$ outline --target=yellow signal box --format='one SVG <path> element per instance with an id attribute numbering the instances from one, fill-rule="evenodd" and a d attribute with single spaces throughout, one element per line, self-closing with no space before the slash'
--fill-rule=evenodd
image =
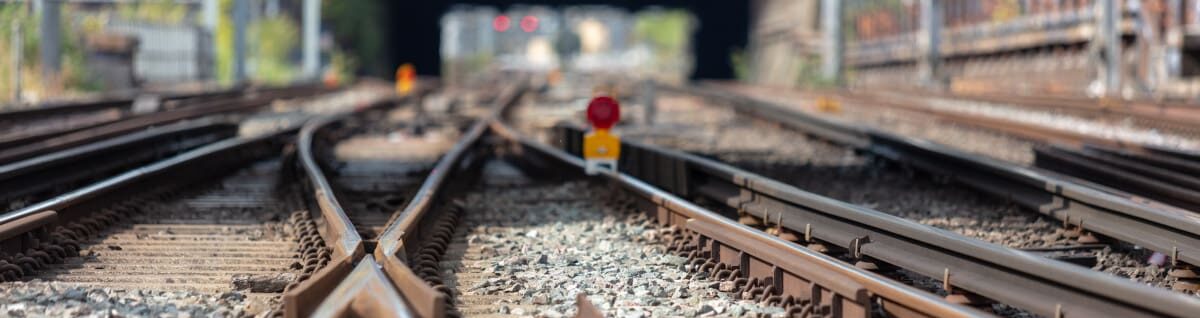
<path id="1" fill-rule="evenodd" d="M 617 170 L 617 162 L 619 158 L 621 145 L 619 137 L 610 133 L 608 129 L 597 129 L 585 135 L 583 143 L 583 156 L 585 160 L 585 170 L 587 174 L 594 175 L 603 168 L 615 171 Z"/>

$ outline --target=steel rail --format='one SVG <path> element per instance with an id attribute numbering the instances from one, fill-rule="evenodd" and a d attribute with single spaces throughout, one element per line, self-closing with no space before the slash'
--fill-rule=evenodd
<path id="1" fill-rule="evenodd" d="M 478 143 L 488 127 L 489 122 L 497 118 L 527 90 L 523 79 L 513 85 L 505 87 L 493 101 L 489 113 L 475 122 L 465 134 L 460 137 L 459 141 L 440 158 L 417 192 L 399 214 L 379 236 L 377 245 L 373 253 L 375 260 L 379 262 L 384 271 L 418 317 L 442 317 L 446 315 L 445 295 L 424 282 L 408 265 L 409 251 L 405 249 L 413 239 L 421 235 L 423 229 L 419 226 L 438 197 L 443 184 L 449 175 L 460 168 L 460 161 L 473 146 Z"/>
<path id="2" fill-rule="evenodd" d="M 939 144 L 820 118 L 765 101 L 733 94 L 717 92 L 721 89 L 664 87 L 673 91 L 707 97 L 711 100 L 725 103 L 741 112 L 760 119 L 781 123 L 814 136 L 859 149 L 936 174 L 945 175 L 977 190 L 1011 200 L 1015 203 L 1072 225 L 1081 225 L 1084 229 L 1135 244 L 1176 257 L 1180 261 L 1191 264 L 1200 264 L 1200 216 L 1188 211 L 1142 200 L 1135 200 L 1128 194 L 1115 190 L 1083 183 L 1043 169 L 1024 167 L 1018 165 L 968 153 Z M 825 126 L 806 125 L 807 121 L 822 122 Z M 837 134 L 828 134 L 829 126 L 835 126 Z M 853 135 L 852 142 L 842 142 L 846 135 Z"/>
<path id="3" fill-rule="evenodd" d="M 284 294 L 284 316 L 289 317 L 309 317 L 319 313 L 344 312 L 350 307 L 326 306 L 327 302 L 341 303 L 358 299 L 357 294 L 338 294 L 338 289 L 344 292 L 377 291 L 379 283 L 369 281 L 379 276 L 361 267 L 369 261 L 363 259 L 366 254 L 365 242 L 344 210 L 315 155 L 314 140 L 323 132 L 334 125 L 354 116 L 358 116 L 370 110 L 404 102 L 412 98 L 408 96 L 381 100 L 366 107 L 356 108 L 353 112 L 326 116 L 309 120 L 301 129 L 297 140 L 299 165 L 306 176 L 308 190 L 312 191 L 312 197 L 318 208 L 314 219 L 320 219 L 324 230 L 319 232 L 322 238 L 332 249 L 329 263 L 306 280 Z M 394 306 L 386 300 L 375 299 L 362 301 L 373 304 L 371 308 Z M 387 293 L 371 292 L 361 297 L 389 297 Z M 401 302 L 396 308 L 406 308 Z M 423 89 L 413 94 L 424 94 Z M 369 263 L 374 264 L 373 258 Z"/>
<path id="4" fill-rule="evenodd" d="M 0 166 L 0 180 L 10 179 L 28 173 L 33 170 L 53 167 L 76 162 L 101 153 L 121 150 L 127 147 L 144 143 L 155 142 L 174 137 L 185 136 L 190 133 L 219 132 L 226 137 L 232 137 L 236 132 L 236 124 L 224 122 L 202 121 L 200 122 L 188 122 L 151 129 L 87 145 Z"/>
<path id="5" fill-rule="evenodd" d="M 1200 212 L 1200 179 L 1183 172 L 1160 168 L 1144 163 L 1159 160 L 1155 157 L 1136 155 L 1130 157 L 1113 154 L 1110 150 L 1103 150 L 1096 148 L 1086 148 L 1082 150 L 1067 149 L 1063 147 L 1051 146 L 1047 147 L 1035 147 L 1035 166 L 1069 175 L 1077 178 L 1094 182 L 1110 187 L 1118 187 L 1123 191 L 1138 195 L 1177 207 Z"/>
<path id="6" fill-rule="evenodd" d="M 738 266 L 744 277 L 759 278 L 771 277 L 775 288 L 782 296 L 815 297 L 814 303 L 837 304 L 836 317 L 871 317 L 874 304 L 878 304 L 887 315 L 899 317 L 982 317 L 987 315 L 964 306 L 952 304 L 937 296 L 855 267 L 833 258 L 738 223 L 684 199 L 682 195 L 666 189 L 675 187 L 676 182 L 661 182 L 662 171 L 674 170 L 671 164 L 662 165 L 662 161 L 653 159 L 625 162 L 639 167 L 621 167 L 646 172 L 650 178 L 609 171 L 601 173 L 599 177 L 613 182 L 644 200 L 639 207 L 641 211 L 657 216 L 660 224 L 680 226 L 698 234 L 702 251 L 711 253 L 709 257 L 732 266 Z M 584 161 L 571 153 L 531 139 L 498 121 L 491 125 L 496 134 L 519 144 L 530 153 L 537 153 L 562 163 L 566 169 L 582 172 Z M 576 142 L 565 136 L 556 139 L 570 144 Z M 687 178 L 682 175 L 675 174 L 667 178 Z M 629 149 L 622 149 L 623 158 Z"/>
<path id="7" fill-rule="evenodd" d="M 1200 308 L 1200 301 L 1187 296 L 1137 284 L 1101 273 L 1040 257 L 1032 254 L 987 243 L 869 209 L 813 194 L 762 176 L 699 156 L 625 140 L 622 147 L 623 172 L 681 196 L 700 195 L 767 220 L 773 220 L 798 233 L 804 233 L 823 242 L 848 249 L 854 255 L 862 255 L 933 277 L 942 277 L 949 273 L 951 285 L 1046 316 L 1064 314 L 1071 317 L 1116 316 L 1128 317 L 1161 316 L 1186 317 Z M 575 127 L 560 127 L 559 138 L 568 152 L 576 153 L 583 131 Z M 626 163 L 653 169 L 625 168 Z"/>
<path id="8" fill-rule="evenodd" d="M 0 200 L 8 200 L 13 198 L 115 173 L 121 168 L 150 162 L 209 143 L 235 136 L 237 132 L 237 125 L 220 121 L 194 121 L 153 128 L 124 136 L 44 155 L 0 166 Z"/>
<path id="9" fill-rule="evenodd" d="M 1048 108 L 1085 116 L 1094 116 L 1104 118 L 1111 118 L 1115 116 L 1130 117 L 1148 123 L 1165 124 L 1175 128 L 1183 129 L 1196 132 L 1196 124 L 1200 124 L 1200 113 L 1195 104 L 1151 101 L 1145 100 L 1118 100 L 1107 101 L 1089 98 L 1016 96 L 982 93 L 984 94 L 937 94 L 936 96 L 952 99 L 980 101 L 993 103 L 1014 104 L 1027 107 Z"/>
<path id="10" fill-rule="evenodd" d="M 148 179 L 171 172 L 177 172 L 191 164 L 229 155 L 248 148 L 276 141 L 283 134 L 293 132 L 299 129 L 299 124 L 276 131 L 272 133 L 249 137 L 238 137 L 222 140 L 155 163 L 133 169 L 118 175 L 20 209 L 0 214 L 0 225 L 43 211 L 60 211 Z"/>
<path id="11" fill-rule="evenodd" d="M 245 111 L 266 105 L 275 99 L 305 96 L 322 93 L 323 89 L 313 89 L 308 86 L 295 86 L 291 87 L 276 88 L 244 96 L 239 96 L 228 99 L 223 98 L 203 100 L 173 109 L 135 116 L 124 117 L 111 121 L 53 131 L 0 136 L 0 147 L 5 147 L 0 153 L 0 163 L 24 159 L 49 152 L 87 143 L 155 125 L 160 125 L 181 120 L 223 113 Z"/>
<path id="12" fill-rule="evenodd" d="M 1178 251 L 1179 260 L 1192 263 L 1200 253 L 1200 218 L 1184 211 L 1133 201 L 1114 193 L 1076 183 L 1039 171 L 968 154 L 923 140 L 908 138 L 822 119 L 786 109 L 777 105 L 739 96 L 733 97 L 708 90 L 671 88 L 675 91 L 708 97 L 712 100 L 728 102 L 738 110 L 769 121 L 783 122 L 789 126 L 822 138 L 827 127 L 814 128 L 789 123 L 814 121 L 837 125 L 843 134 L 860 133 L 853 147 L 930 172 L 945 175 L 982 191 L 1010 199 L 1023 206 L 1060 219 L 1067 223 L 1073 220 L 1089 230 L 1160 251 Z M 955 245 L 958 254 L 967 256 L 989 251 L 989 263 L 1010 268 L 956 280 L 965 289 L 1045 315 L 1053 315 L 1063 312 L 1103 315 L 1143 315 L 1150 313 L 1172 316 L 1188 316 L 1188 310 L 1200 310 L 1200 301 L 1152 288 L 1134 289 L 1126 282 L 1094 272 L 1062 267 L 1052 261 L 972 240 L 961 242 L 949 239 L 918 224 L 858 220 L 864 224 L 889 225 L 893 230 L 881 229 L 873 233 L 924 233 L 926 240 L 922 259 L 914 259 L 909 255 L 889 255 L 891 251 L 874 247 L 890 245 L 876 236 L 847 227 L 842 235 L 826 234 L 831 243 L 846 247 L 854 239 L 869 236 L 872 243 L 862 247 L 864 252 L 897 264 L 923 268 L 917 272 L 934 277 L 942 276 L 945 269 L 968 264 L 948 257 L 935 266 L 930 257 Z M 726 171 L 721 176 L 734 184 L 755 187 L 772 199 L 766 205 L 775 213 L 802 198 L 798 189 L 781 192 L 777 189 L 791 188 L 782 184 Z M 1003 277 L 1020 278 L 1012 273 L 1027 273 L 1041 276 L 1034 279 L 1023 279 L 1037 286 L 1042 279 L 1064 285 L 1042 290 L 1039 298 L 1025 286 L 1007 291 L 994 287 L 1016 282 L 1009 279 L 997 279 L 994 284 L 978 284 L 982 280 L 990 280 Z M 1119 302 L 1123 299 L 1138 299 L 1137 303 L 1124 303 L 1132 307 L 1100 309 L 1113 306 L 1097 304 L 1094 296 Z M 835 203 L 810 198 L 800 202 L 815 202 L 814 210 L 837 207 Z M 825 222 L 835 224 L 846 215 L 864 214 L 860 213 L 830 216 Z M 803 229 L 806 224 L 796 224 L 799 215 L 783 221 Z M 1091 283 L 1084 287 L 1063 279 L 1068 277 Z M 894 244 L 913 244 L 913 238 L 900 237 Z M 1066 299 L 1059 294 L 1072 291 L 1078 298 Z M 1069 300 L 1070 304 L 1054 301 Z"/>
<path id="13" fill-rule="evenodd" d="M 123 112 L 134 103 L 136 93 L 131 93 L 74 100 L 49 101 L 31 107 L 0 111 L 0 121 L 26 120 L 38 117 L 56 116 L 68 113 L 88 112 L 110 108 L 121 108 Z M 144 95 L 161 95 L 163 103 L 191 99 L 234 95 L 247 88 L 241 85 L 227 88 L 205 90 L 198 92 L 174 92 L 170 91 L 162 92 L 143 92 Z"/>

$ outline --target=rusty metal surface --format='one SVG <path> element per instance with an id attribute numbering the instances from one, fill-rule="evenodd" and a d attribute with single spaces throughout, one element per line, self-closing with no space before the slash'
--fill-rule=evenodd
<path id="1" fill-rule="evenodd" d="M 399 293 L 394 289 L 372 256 L 366 255 L 355 267 L 320 304 L 309 317 L 417 317 L 401 298 Z"/>
<path id="2" fill-rule="evenodd" d="M 645 200 L 641 207 L 642 212 L 656 214 L 660 224 L 681 226 L 691 232 L 693 240 L 680 246 L 685 251 L 693 248 L 702 261 L 738 272 L 739 277 L 755 281 L 771 277 L 760 295 L 763 300 L 792 298 L 796 302 L 792 313 L 811 312 L 819 308 L 839 317 L 869 317 L 873 306 L 877 301 L 892 304 L 882 309 L 891 314 L 903 317 L 963 317 L 988 316 L 983 313 L 944 301 L 939 297 L 862 270 L 828 256 L 807 249 L 728 219 L 663 190 L 664 185 L 625 174 L 608 172 L 601 175 Z M 497 134 L 520 143 L 527 151 L 543 155 L 575 169 L 581 169 L 584 165 L 580 158 L 523 136 L 501 123 L 495 123 L 491 126 Z M 636 163 L 640 165 L 651 165 L 655 160 Z M 557 138 L 569 144 L 573 138 Z"/>
<path id="3" fill-rule="evenodd" d="M 1200 180 L 1186 171 L 1178 171 L 1157 167 L 1146 163 L 1165 159 L 1154 156 L 1126 153 L 1122 155 L 1113 155 L 1119 150 L 1099 150 L 1094 147 L 1078 150 L 1052 146 L 1035 148 L 1035 166 L 1097 183 L 1192 211 L 1200 211 Z"/>
<path id="4" fill-rule="evenodd" d="M 201 147 L 174 157 L 128 171 L 119 175 L 26 207 L 21 209 L 0 214 L 0 224 L 4 224 L 41 211 L 52 210 L 59 210 L 83 203 L 88 200 L 159 175 L 185 168 L 189 164 L 199 162 L 216 157 L 226 156 L 233 153 L 264 144 L 276 142 L 280 135 L 296 131 L 301 127 L 292 127 L 285 129 L 281 129 L 277 134 L 266 134 L 252 137 L 228 139 Z"/>
<path id="5" fill-rule="evenodd" d="M 237 125 L 220 122 L 189 122 L 155 128 L 103 141 L 6 164 L 0 166 L 0 202 L 15 200 L 37 201 L 55 193 L 53 189 L 68 188 L 72 185 L 118 173 L 122 170 L 165 158 L 202 145 L 234 136 L 237 130 Z"/>
<path id="6" fill-rule="evenodd" d="M 456 170 L 459 160 L 478 142 L 492 120 L 498 117 L 525 92 L 525 85 L 521 79 L 512 85 L 505 87 L 493 101 L 490 112 L 482 118 L 478 119 L 450 150 L 443 155 L 418 191 L 400 213 L 379 237 L 373 256 L 410 306 L 420 317 L 440 317 L 445 315 L 445 295 L 416 276 L 409 264 L 409 256 L 406 247 L 413 238 L 421 236 L 419 226 L 438 195 L 443 183 L 452 171 Z"/>
<path id="7" fill-rule="evenodd" d="M 49 101 L 41 103 L 33 107 L 0 112 L 0 122 L 4 122 L 35 119 L 41 117 L 59 116 L 69 113 L 89 112 L 111 108 L 121 108 L 125 113 L 134 101 L 135 92 L 124 92 L 107 96 L 91 97 L 77 100 L 57 101 Z M 176 102 L 191 99 L 199 99 L 229 96 L 234 95 L 243 90 L 244 86 L 234 86 L 232 87 L 188 92 L 186 91 L 166 91 L 158 92 L 148 91 L 143 93 L 153 95 L 161 95 L 162 102 Z"/>
<path id="8" fill-rule="evenodd" d="M 323 220 L 324 231 L 320 231 L 321 238 L 332 250 L 329 263 L 310 278 L 287 292 L 284 297 L 284 314 L 288 317 L 306 317 L 314 314 L 322 300 L 334 294 L 336 288 L 345 284 L 355 263 L 360 261 L 366 254 L 364 241 L 343 208 L 315 155 L 313 142 L 316 135 L 334 124 L 374 109 L 402 102 L 408 98 L 394 98 L 384 100 L 365 107 L 355 109 L 352 113 L 326 116 L 308 121 L 301 129 L 297 140 L 299 165 L 306 176 L 306 186 L 311 192 L 316 205 L 315 217 Z M 373 301 L 357 301 L 349 297 L 341 304 L 355 308 L 345 307 L 334 311 L 335 307 L 326 308 L 324 314 L 346 314 L 350 311 L 369 309 L 360 307 L 377 303 Z M 381 306 L 395 306 L 392 304 L 382 304 Z"/>
<path id="9" fill-rule="evenodd" d="M 1087 219 L 1083 227 L 1088 230 L 1165 253 L 1178 252 L 1180 260 L 1192 264 L 1200 262 L 1200 218 L 1188 211 L 1131 198 L 1128 194 L 1106 188 L 1081 183 L 1053 172 L 1035 168 L 1029 168 L 963 152 L 946 146 L 846 124 L 834 123 L 845 131 L 857 131 L 867 142 L 843 143 L 844 134 L 827 134 L 825 126 L 805 126 L 805 122 L 812 119 L 787 119 L 791 117 L 809 118 L 814 116 L 790 110 L 778 105 L 732 93 L 715 93 L 719 88 L 700 93 L 751 115 L 768 121 L 779 122 L 818 137 L 858 148 L 933 173 L 950 176 L 955 180 L 986 193 L 1009 199 L 1025 207 L 1063 221 Z"/>
<path id="10" fill-rule="evenodd" d="M 266 106 L 275 99 L 310 96 L 326 91 L 305 85 L 266 90 L 243 96 L 235 96 L 231 98 L 202 98 L 197 101 L 177 108 L 100 123 L 96 125 L 46 132 L 37 132 L 23 133 L 0 136 L 0 146 L 7 148 L 0 152 L 0 162 L 9 162 L 88 143 L 146 128 L 178 121 L 217 114 L 247 111 Z"/>
<path id="11" fill-rule="evenodd" d="M 1200 308 L 1200 302 L 1190 297 L 1132 283 L 1101 273 L 1076 267 L 936 229 L 871 210 L 815 195 L 775 181 L 721 163 L 676 151 L 663 149 L 634 142 L 624 142 L 622 156 L 641 157 L 642 161 L 683 162 L 689 175 L 707 176 L 691 182 L 690 188 L 719 202 L 764 218 L 782 218 L 785 227 L 800 234 L 814 228 L 812 236 L 825 243 L 850 249 L 859 248 L 861 254 L 933 277 L 941 276 L 946 269 L 962 278 L 953 281 L 954 286 L 1044 315 L 1052 315 L 1059 309 L 1079 315 L 1157 316 L 1162 315 L 1184 317 L 1189 308 Z M 566 140 L 581 138 L 578 129 L 563 127 Z M 658 186 L 670 180 L 651 179 L 644 179 Z M 864 239 L 869 243 L 854 244 Z"/>
<path id="12" fill-rule="evenodd" d="M 1197 126 L 1200 122 L 1200 109 L 1196 104 L 1142 100 L 1103 100 L 1083 97 L 1043 95 L 1035 96 L 1025 96 L 1010 94 L 988 93 L 974 93 L 952 94 L 928 91 L 921 91 L 921 95 L 1005 104 L 1041 110 L 1048 109 L 1090 118 L 1100 118 L 1114 121 L 1132 119 L 1141 124 L 1154 127 L 1164 127 L 1176 130 L 1194 133 L 1200 130 Z M 872 92 L 855 92 L 859 95 L 870 96 Z"/>

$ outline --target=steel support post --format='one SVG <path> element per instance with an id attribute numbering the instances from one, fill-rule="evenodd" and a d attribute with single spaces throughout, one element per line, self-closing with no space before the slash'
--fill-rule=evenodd
<path id="1" fill-rule="evenodd" d="M 320 66 L 319 59 L 319 48 L 318 44 L 319 40 L 320 20 L 320 0 L 304 0 L 303 7 L 303 32 L 302 55 L 302 62 L 303 72 L 305 77 L 314 78 L 318 76 Z"/>
<path id="2" fill-rule="evenodd" d="M 822 14 L 823 50 L 823 57 L 822 74 L 828 80 L 839 85 L 842 81 L 844 40 L 843 40 L 841 23 L 843 10 L 842 9 L 842 0 L 822 0 L 821 5 Z"/>
<path id="3" fill-rule="evenodd" d="M 1166 14 L 1167 14 L 1166 39 L 1165 65 L 1168 79 L 1178 79 L 1182 73 L 1182 53 L 1183 33 L 1182 26 L 1184 14 L 1183 9 L 1182 0 L 1168 0 Z"/>
<path id="4" fill-rule="evenodd" d="M 919 72 L 923 83 L 928 86 L 935 87 L 941 87 L 941 72 L 940 41 L 943 25 L 943 1 L 939 0 L 921 0 L 920 5 L 920 28 L 921 32 L 919 41 L 921 56 Z"/>
<path id="5" fill-rule="evenodd" d="M 1101 0 L 1101 25 L 1100 29 L 1103 36 L 1104 46 L 1105 78 L 1105 95 L 1109 97 L 1119 97 L 1121 86 L 1121 50 L 1122 43 L 1120 31 L 1118 29 L 1121 16 L 1121 9 L 1118 4 L 1119 0 Z"/>
<path id="6" fill-rule="evenodd" d="M 60 70 L 60 7 L 61 3 L 57 0 L 41 0 L 41 19 L 39 28 L 40 38 L 40 49 L 42 68 L 43 81 L 46 87 L 52 87 L 55 80 Z"/>
<path id="7" fill-rule="evenodd" d="M 203 14 L 203 25 L 209 37 L 207 42 L 208 48 L 208 56 L 206 60 L 208 68 L 207 73 L 210 79 L 218 73 L 217 66 L 215 62 L 218 52 L 216 38 L 217 30 L 219 22 L 220 8 L 219 0 L 203 0 L 202 6 Z"/>
<path id="8" fill-rule="evenodd" d="M 233 59 L 234 71 L 234 78 L 236 82 L 243 82 L 246 78 L 246 61 L 247 57 L 246 52 L 246 32 L 249 21 L 250 9 L 250 0 L 234 0 L 232 16 L 234 21 L 234 55 Z"/>
<path id="9" fill-rule="evenodd" d="M 656 83 L 652 80 L 644 80 L 642 83 L 642 105 L 644 109 L 644 124 L 650 126 L 654 124 L 657 111 L 656 108 Z"/>
<path id="10" fill-rule="evenodd" d="M 16 103 L 21 103 L 22 79 L 22 67 L 23 39 L 20 21 L 15 20 L 11 22 L 11 44 L 10 48 L 13 52 L 12 57 L 12 74 L 13 92 L 12 100 Z"/>

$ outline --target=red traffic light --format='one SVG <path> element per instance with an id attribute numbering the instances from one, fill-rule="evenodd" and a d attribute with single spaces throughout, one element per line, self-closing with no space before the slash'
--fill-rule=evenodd
<path id="1" fill-rule="evenodd" d="M 539 22 L 538 18 L 534 16 L 524 16 L 519 23 L 520 28 L 527 33 L 535 31 L 537 29 Z"/>
<path id="2" fill-rule="evenodd" d="M 494 18 L 492 25 L 495 31 L 500 32 L 504 32 L 508 30 L 511 26 L 511 22 L 509 17 L 505 15 L 499 15 Z"/>
<path id="3" fill-rule="evenodd" d="M 599 129 L 609 129 L 615 125 L 619 120 L 620 116 L 619 103 L 614 99 L 607 96 L 601 96 L 593 99 L 589 104 L 587 110 L 587 118 L 594 128 Z"/>

